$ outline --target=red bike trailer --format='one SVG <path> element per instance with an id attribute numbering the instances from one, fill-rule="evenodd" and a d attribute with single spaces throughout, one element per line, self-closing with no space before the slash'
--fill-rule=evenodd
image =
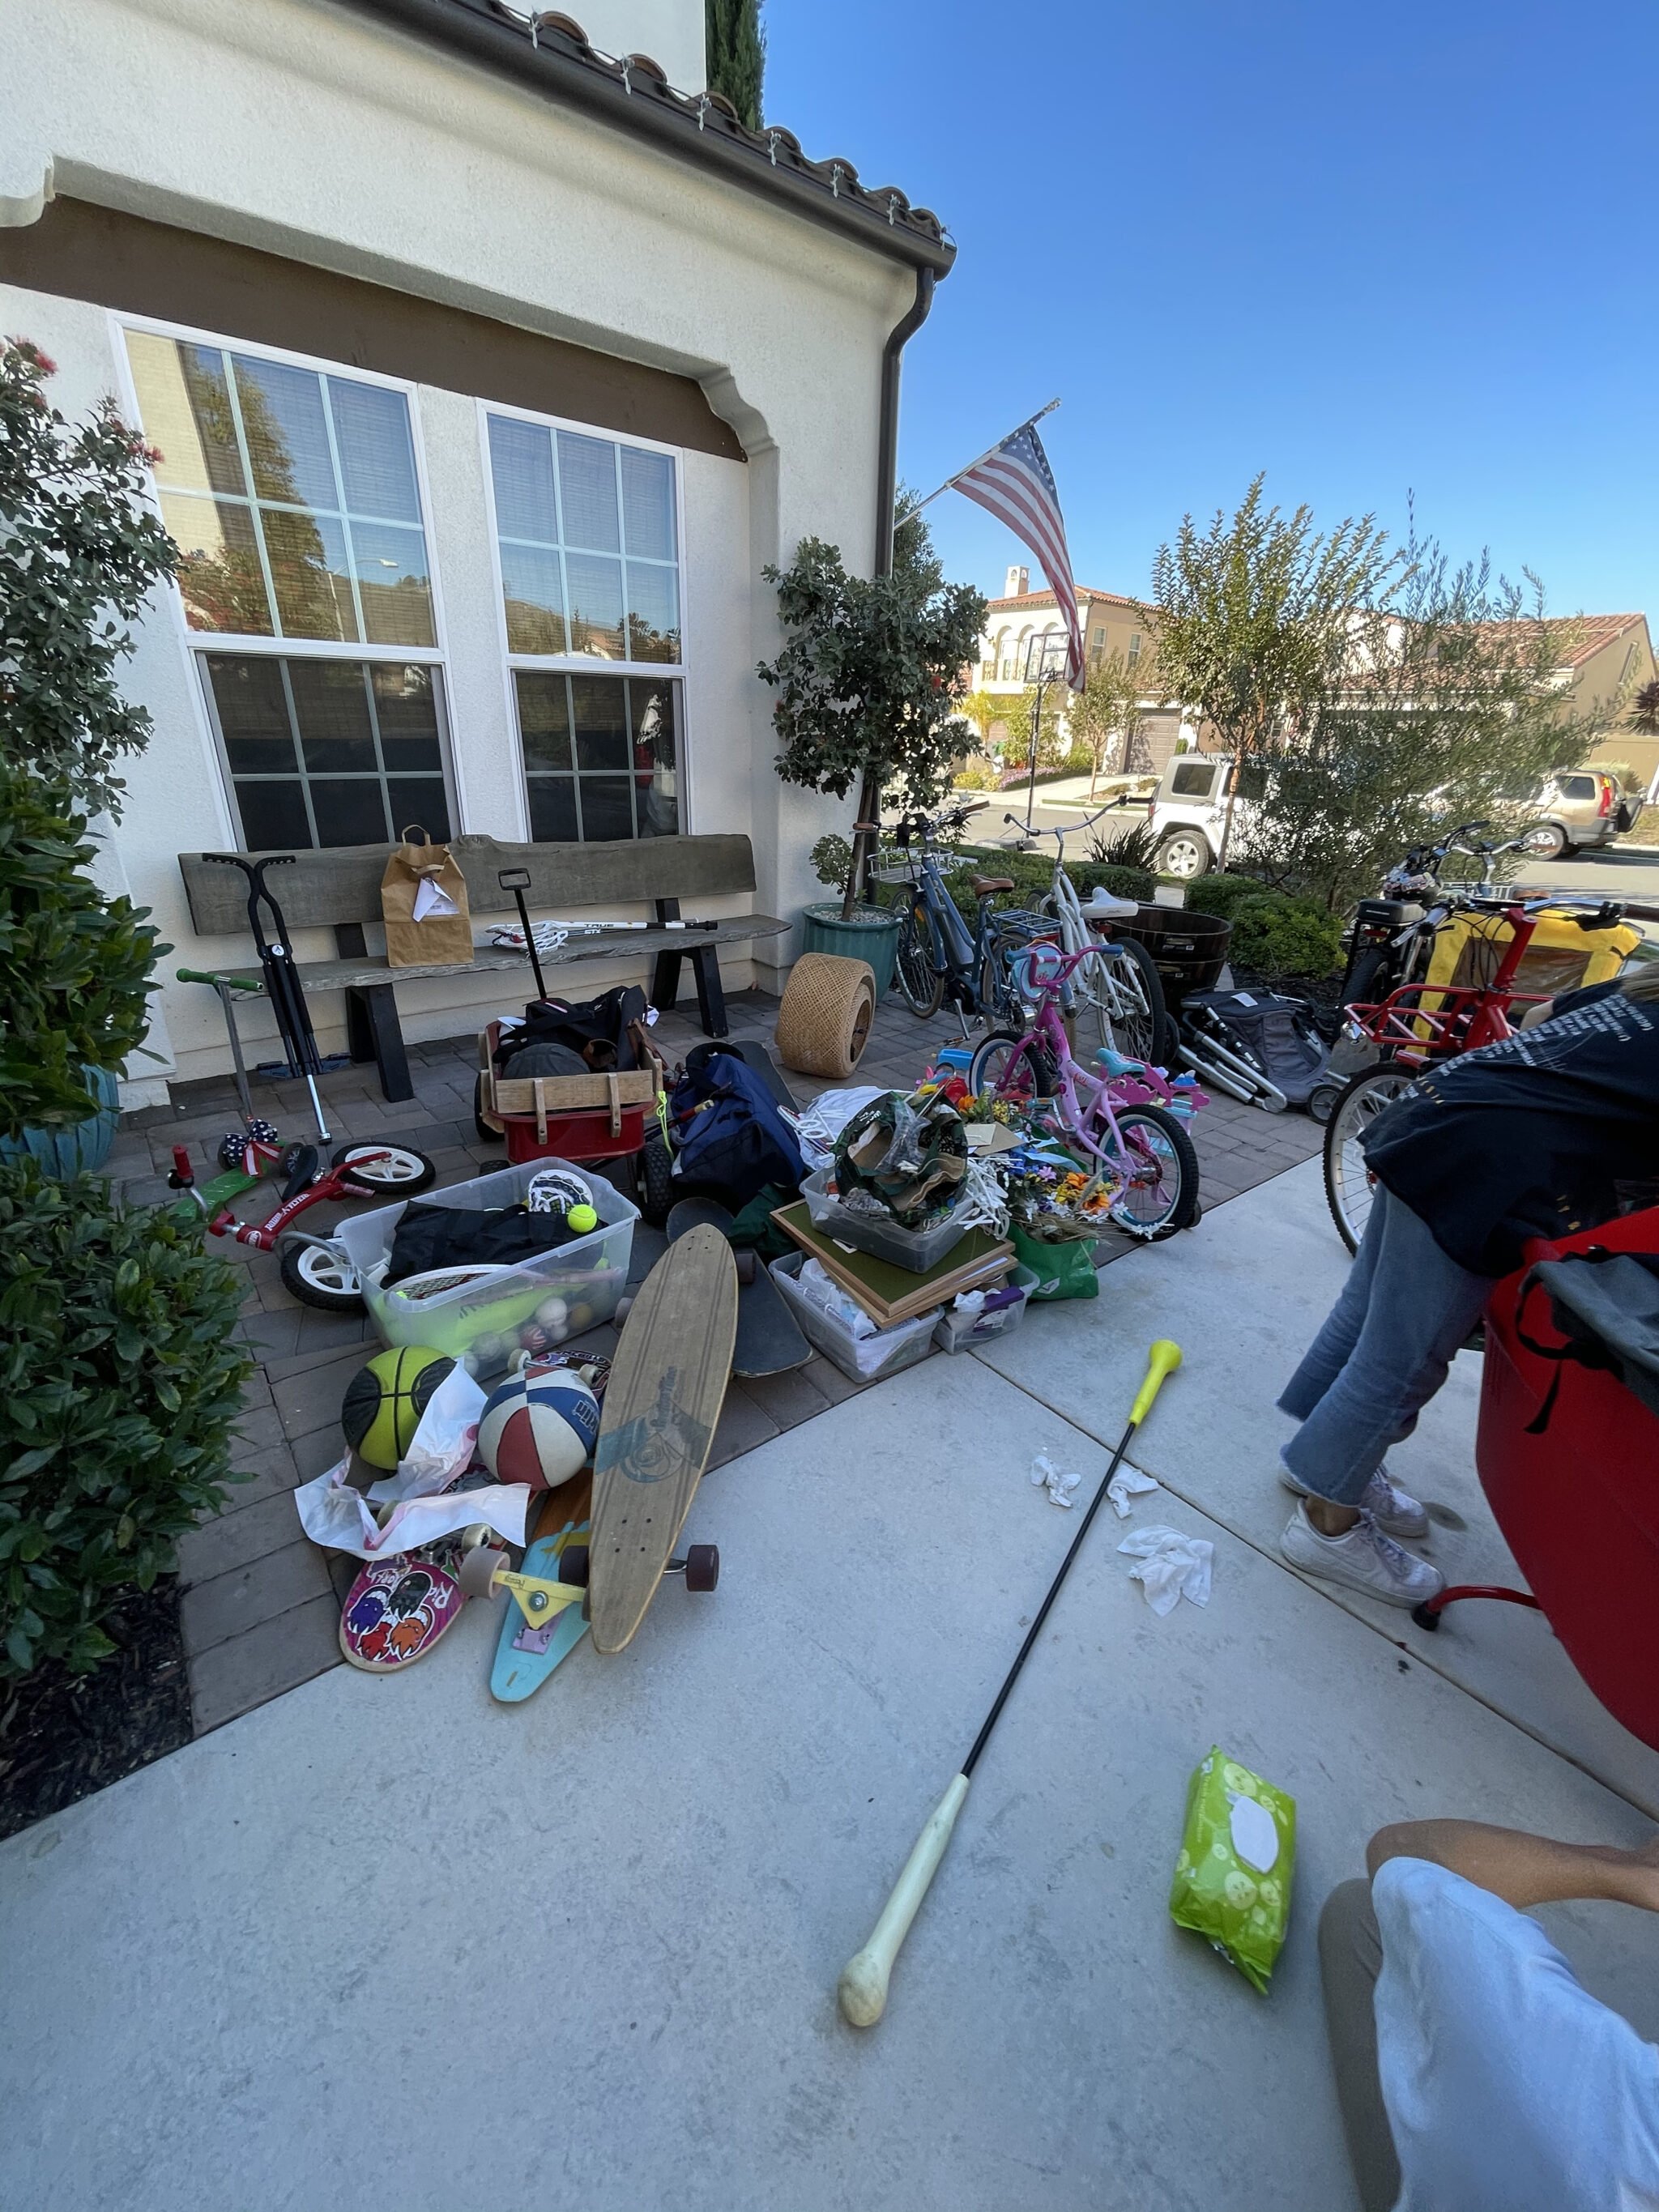
<path id="1" fill-rule="evenodd" d="M 1421 1626 L 1436 1627 L 1445 1606 L 1466 1598 L 1494 1597 L 1540 1607 L 1592 1692 L 1622 1724 L 1650 1747 L 1659 1750 L 1659 1419 L 1611 1374 L 1540 1356 L 1521 1340 L 1516 1326 L 1522 1272 L 1497 1284 L 1485 1313 L 1486 1341 L 1476 1452 L 1479 1475 L 1492 1512 L 1534 1593 L 1455 1585 L 1415 1613 Z M 1596 1248 L 1618 1252 L 1659 1252 L 1659 1209 L 1651 1207 L 1568 1237 L 1527 1246 L 1528 1263 Z M 1528 1302 L 1523 1325 L 1534 1340 L 1551 1346 L 1563 1340 L 1552 1326 L 1548 1298 L 1535 1293 Z M 1540 1432 L 1533 1431 L 1553 1387 L 1557 1394 Z"/>

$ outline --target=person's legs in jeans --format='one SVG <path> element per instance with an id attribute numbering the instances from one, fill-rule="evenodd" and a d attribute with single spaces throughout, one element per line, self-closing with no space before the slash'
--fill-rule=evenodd
<path id="1" fill-rule="evenodd" d="M 1299 1421 L 1305 1420 L 1338 1376 L 1355 1347 L 1365 1317 L 1386 1213 L 1386 1193 L 1379 1184 L 1361 1240 L 1340 1297 L 1279 1400 L 1277 1408 Z"/>
<path id="2" fill-rule="evenodd" d="M 1357 1519 L 1358 1500 L 1389 1448 L 1413 1432 L 1419 1410 L 1443 1383 L 1451 1360 L 1469 1334 L 1492 1289 L 1489 1279 L 1464 1269 L 1442 1250 L 1420 1218 L 1379 1185 L 1361 1252 L 1370 1256 L 1354 1302 L 1346 1291 L 1279 1401 L 1281 1409 L 1301 1418 L 1302 1425 L 1281 1453 L 1287 1469 L 1314 1496 L 1308 1516 L 1323 1534 L 1338 1534 Z M 1350 1347 L 1328 1381 L 1326 1372 L 1352 1334 Z M 1352 1328 L 1355 1302 L 1364 1299 L 1357 1330 Z"/>
<path id="3" fill-rule="evenodd" d="M 1318 1927 L 1319 1952 L 1329 2046 L 1347 2147 L 1364 2212 L 1392 2212 L 1401 2190 L 1401 2174 L 1380 2085 L 1373 1994 L 1382 1961 L 1382 1943 L 1367 1881 L 1353 1880 L 1339 1886 L 1327 1899 Z"/>

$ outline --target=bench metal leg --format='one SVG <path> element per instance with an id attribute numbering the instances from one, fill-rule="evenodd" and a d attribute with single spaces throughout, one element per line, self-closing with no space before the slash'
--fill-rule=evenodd
<path id="1" fill-rule="evenodd" d="M 386 984 L 349 988 L 345 993 L 349 1048 L 351 1060 L 357 1064 L 374 1059 L 379 1071 L 383 1097 L 392 1103 L 413 1098 L 414 1093 L 392 985 Z"/>
<path id="2" fill-rule="evenodd" d="M 678 952 L 659 952 L 654 961 L 650 1003 L 660 1012 L 672 1013 L 676 1010 L 682 955 Z"/>
<path id="3" fill-rule="evenodd" d="M 724 1038 L 730 1033 L 715 947 L 705 945 L 690 953 L 695 975 L 700 1014 L 704 1032 L 709 1038 Z"/>

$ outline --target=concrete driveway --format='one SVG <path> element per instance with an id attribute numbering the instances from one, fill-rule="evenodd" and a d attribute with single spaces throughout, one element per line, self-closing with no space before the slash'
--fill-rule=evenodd
<path id="1" fill-rule="evenodd" d="M 938 1359 L 823 1413 L 720 1469 L 699 1493 L 691 1534 L 721 1544 L 726 1573 L 713 1599 L 666 1593 L 628 1653 L 602 1662 L 584 1646 L 528 1705 L 493 1705 L 484 1683 L 499 1616 L 479 1602 L 407 1680 L 334 1670 L 1 1847 L 0 2203 L 53 2212 L 117 2201 L 129 2212 L 344 2212 L 373 2197 L 414 2212 L 515 2201 L 732 2212 L 1335 2211 L 1353 2203 L 1328 2078 L 1313 1936 L 1317 1907 L 1381 1821 L 1446 1811 L 1630 1844 L 1648 1834 L 1656 1764 L 1577 1692 L 1541 1620 L 1495 1654 L 1475 1621 L 1419 1651 L 1398 1617 L 1334 1601 L 1278 1562 L 1273 1395 L 1344 1265 L 1310 1165 L 1216 1209 L 1195 1233 L 1108 1269 L 1096 1304 L 1034 1315 L 995 1358 Z M 899 1963 L 887 2018 L 864 2035 L 839 2021 L 833 1984 L 972 1735 L 1075 1525 L 1026 1480 L 1039 1446 L 1097 1480 L 1152 1336 L 1182 1338 L 1189 1358 L 1148 1423 L 1139 1455 L 1170 1488 L 1138 1502 L 1133 1525 L 1169 1521 L 1216 1544 L 1212 1601 L 1153 1619 L 1103 1515 L 987 1753 L 948 1856 Z M 1188 1774 L 1215 1741 L 1296 1795 L 1301 1826 L 1292 1933 L 1267 1999 L 1165 1915 Z M 1659 1925 L 1615 1906 L 1577 1906 L 1544 1916 L 1593 1985 L 1659 2033 Z M 1461 1376 L 1406 1466 L 1443 1507 L 1435 1543 L 1494 1562 L 1501 1548 L 1468 1475 L 1474 1392 Z"/>

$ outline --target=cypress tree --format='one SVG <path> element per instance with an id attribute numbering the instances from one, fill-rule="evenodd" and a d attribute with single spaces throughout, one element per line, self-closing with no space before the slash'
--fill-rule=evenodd
<path id="1" fill-rule="evenodd" d="M 760 19 L 761 0 L 705 0 L 708 88 L 729 99 L 742 120 L 752 130 L 761 129 L 765 41 Z"/>

